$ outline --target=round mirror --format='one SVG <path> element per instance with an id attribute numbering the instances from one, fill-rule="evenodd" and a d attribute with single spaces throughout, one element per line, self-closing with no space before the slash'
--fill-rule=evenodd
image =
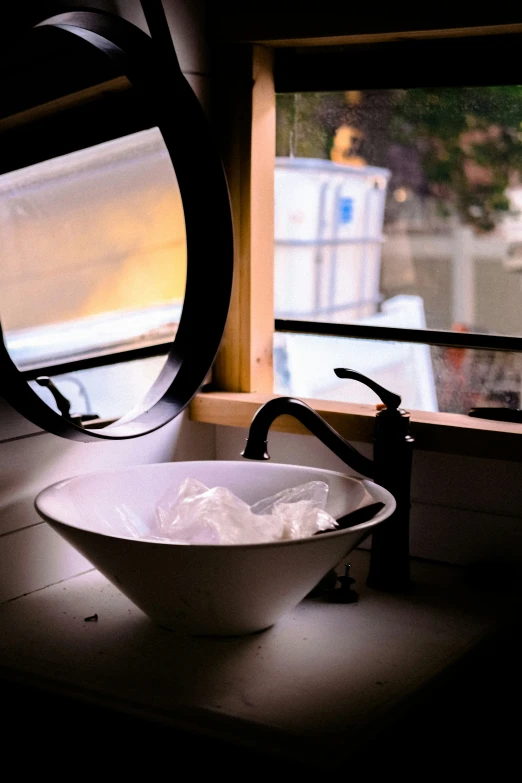
<path id="1" fill-rule="evenodd" d="M 173 51 L 165 51 L 142 32 L 120 18 L 94 12 L 73 12 L 53 17 L 29 31 L 2 67 L 15 75 L 0 93 L 0 218 L 2 225 L 3 267 L 0 277 L 0 315 L 4 340 L 0 348 L 1 394 L 30 421 L 56 434 L 80 440 L 135 437 L 163 426 L 184 408 L 206 378 L 222 336 L 229 304 L 232 274 L 232 228 L 226 181 L 201 108 L 180 70 Z"/>

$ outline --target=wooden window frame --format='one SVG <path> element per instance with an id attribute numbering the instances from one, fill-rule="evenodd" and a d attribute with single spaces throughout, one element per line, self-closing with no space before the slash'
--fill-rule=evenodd
<path id="1" fill-rule="evenodd" d="M 272 357 L 274 328 L 273 289 L 274 229 L 275 93 L 273 75 L 274 45 L 251 43 L 234 43 L 221 48 L 217 63 L 213 91 L 213 119 L 217 132 L 229 183 L 235 229 L 235 278 L 227 327 L 214 367 L 212 385 L 195 397 L 188 409 L 192 421 L 223 426 L 247 427 L 259 406 L 274 396 Z M 522 462 L 522 425 L 474 419 L 458 414 L 412 411 L 412 431 L 420 450 Z M 375 406 L 320 400 L 306 400 L 346 438 L 360 442 L 372 442 Z M 307 432 L 298 422 L 288 417 L 281 417 L 273 424 L 276 430 L 294 433 Z M 461 31 L 464 35 L 476 32 Z"/>

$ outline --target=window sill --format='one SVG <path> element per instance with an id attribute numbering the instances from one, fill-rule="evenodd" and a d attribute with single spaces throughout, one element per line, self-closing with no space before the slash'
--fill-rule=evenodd
<path id="1" fill-rule="evenodd" d="M 461 414 L 437 413 L 411 410 L 412 431 L 418 450 L 504 460 L 522 462 L 522 425 L 474 419 Z M 251 393 L 210 392 L 197 394 L 189 408 L 190 420 L 204 423 L 247 428 L 260 405 L 278 395 Z M 373 437 L 375 406 L 361 404 L 307 399 L 308 403 L 346 439 L 362 442 L 371 442 Z M 278 431 L 299 434 L 310 434 L 301 424 L 291 417 L 283 416 L 274 422 L 273 428 Z"/>

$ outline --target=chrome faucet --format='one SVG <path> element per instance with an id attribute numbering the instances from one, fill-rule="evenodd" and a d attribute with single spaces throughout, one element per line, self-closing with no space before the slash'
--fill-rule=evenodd
<path id="1" fill-rule="evenodd" d="M 243 455 L 246 459 L 265 460 L 270 458 L 267 449 L 268 430 L 275 419 L 282 415 L 290 415 L 301 423 L 352 469 L 374 480 L 378 484 L 389 490 L 395 498 L 397 506 L 393 514 L 374 529 L 372 541 L 369 572 L 367 584 L 373 588 L 389 591 L 400 591 L 406 589 L 410 583 L 409 562 L 409 524 L 412 453 L 414 440 L 409 432 L 410 414 L 400 408 L 401 397 L 387 390 L 362 374 L 348 369 L 339 368 L 334 371 L 339 378 L 357 380 L 373 390 L 381 399 L 382 407 L 376 415 L 373 460 L 361 454 L 326 422 L 319 414 L 304 402 L 290 397 L 280 397 L 272 399 L 259 408 L 252 420 Z"/>

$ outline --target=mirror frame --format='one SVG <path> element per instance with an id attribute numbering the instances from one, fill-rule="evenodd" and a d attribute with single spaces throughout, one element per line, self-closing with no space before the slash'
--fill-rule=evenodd
<path id="1" fill-rule="evenodd" d="M 187 279 L 181 319 L 163 369 L 147 394 L 129 413 L 103 429 L 87 429 L 62 416 L 45 403 L 28 384 L 8 354 L 0 324 L 0 394 L 20 413 L 39 427 L 56 435 L 78 441 L 91 441 L 127 439 L 150 433 L 168 423 L 184 409 L 202 385 L 212 365 L 222 337 L 230 303 L 233 269 L 233 236 L 230 200 L 223 166 L 211 135 L 209 126 L 200 104 L 180 69 L 174 50 L 166 53 L 145 33 L 122 18 L 96 11 L 76 11 L 57 15 L 43 21 L 29 31 L 29 40 L 47 27 L 54 28 L 64 35 L 77 37 L 99 51 L 128 78 L 137 96 L 161 132 L 176 174 L 184 210 L 187 250 Z"/>

